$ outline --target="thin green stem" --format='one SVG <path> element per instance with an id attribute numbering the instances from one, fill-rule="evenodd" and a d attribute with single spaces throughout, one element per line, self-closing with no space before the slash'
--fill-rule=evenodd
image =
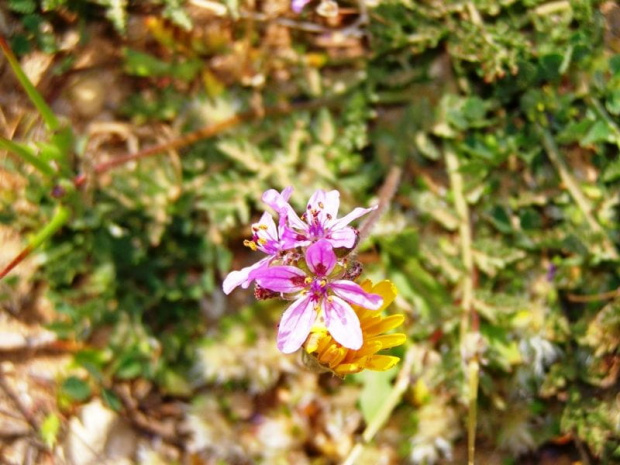
<path id="1" fill-rule="evenodd" d="M 46 225 L 36 234 L 29 239 L 26 247 L 7 265 L 0 271 L 0 279 L 4 278 L 11 270 L 20 263 L 34 250 L 38 247 L 50 237 L 66 223 L 70 217 L 70 210 L 66 207 L 59 204 L 51 221 Z"/>
<path id="2" fill-rule="evenodd" d="M 56 116 L 24 72 L 15 56 L 4 38 L 0 36 L 0 46 L 18 80 L 24 89 L 30 99 L 41 115 L 47 126 L 50 131 L 55 131 L 61 126 Z"/>
<path id="3" fill-rule="evenodd" d="M 603 238 L 602 243 L 603 248 L 610 258 L 617 259 L 618 255 L 613 244 L 605 231 L 595 218 L 593 214 L 593 209 L 590 203 L 581 190 L 578 183 L 572 175 L 570 170 L 563 159 L 554 139 L 549 131 L 537 125 L 538 131 L 542 139 L 542 143 L 551 162 L 558 173 L 563 183 L 576 204 L 583 214 L 588 225 L 592 231 L 598 234 Z"/>
<path id="4" fill-rule="evenodd" d="M 459 159 L 451 147 L 446 147 L 444 154 L 456 211 L 459 218 L 459 229 L 461 257 L 465 271 L 462 282 L 462 289 L 461 306 L 462 312 L 460 332 L 461 338 L 461 352 L 466 357 L 468 386 L 469 397 L 468 402 L 468 419 L 467 423 L 468 437 L 468 465 L 475 465 L 475 445 L 477 422 L 477 399 L 479 379 L 479 366 L 477 348 L 472 346 L 471 342 L 478 339 L 469 337 L 478 333 L 477 319 L 473 309 L 474 291 L 474 263 L 472 249 L 472 236 L 469 209 L 465 198 L 463 177 L 460 171 Z"/>
<path id="5" fill-rule="evenodd" d="M 13 153 L 19 157 L 24 161 L 28 163 L 45 175 L 52 177 L 56 174 L 55 170 L 49 164 L 37 157 L 35 151 L 31 148 L 22 144 L 17 143 L 0 136 L 0 148 L 4 149 Z"/>

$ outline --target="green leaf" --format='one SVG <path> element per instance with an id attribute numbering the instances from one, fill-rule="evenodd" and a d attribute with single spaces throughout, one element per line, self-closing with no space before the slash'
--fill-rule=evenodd
<path id="1" fill-rule="evenodd" d="M 24 144 L 11 141 L 0 136 L 0 148 L 10 151 L 20 157 L 22 160 L 31 165 L 42 173 L 50 177 L 55 176 L 55 171 L 50 164 L 38 157 L 34 149 Z"/>
<path id="2" fill-rule="evenodd" d="M 9 9 L 17 13 L 24 14 L 31 14 L 35 12 L 36 8 L 36 2 L 33 0 L 9 0 L 8 5 Z"/>
<path id="3" fill-rule="evenodd" d="M 79 378 L 75 376 L 70 376 L 62 383 L 61 388 L 61 392 L 67 395 L 71 399 L 75 401 L 80 402 L 84 401 L 91 396 L 91 389 L 88 383 Z"/>
<path id="4" fill-rule="evenodd" d="M 620 54 L 616 54 L 609 59 L 609 65 L 610 69 L 614 75 L 620 75 Z"/>
<path id="5" fill-rule="evenodd" d="M 620 178 L 620 158 L 616 158 L 616 159 L 610 162 L 604 170 L 602 176 L 602 182 L 614 182 Z"/>
<path id="6" fill-rule="evenodd" d="M 610 113 L 614 115 L 620 115 L 620 89 L 614 89 L 607 98 L 605 106 Z"/>
<path id="7" fill-rule="evenodd" d="M 33 104 L 38 110 L 50 131 L 55 131 L 61 126 L 56 116 L 24 72 L 19 63 L 4 38 L 0 36 L 0 45 L 9 64 L 14 73 Z"/>
<path id="8" fill-rule="evenodd" d="M 359 400 L 360 404 L 360 408 L 366 424 L 370 424 L 381 411 L 384 401 L 388 398 L 392 388 L 391 381 L 396 370 L 392 369 L 385 372 L 365 371 L 355 376 L 360 379 L 363 384 Z"/>
<path id="9" fill-rule="evenodd" d="M 120 400 L 117 396 L 112 390 L 108 389 L 102 389 L 101 396 L 104 402 L 113 410 L 119 412 L 122 408 L 122 404 Z"/>
<path id="10" fill-rule="evenodd" d="M 136 355 L 131 353 L 123 357 L 117 368 L 115 372 L 115 376 L 121 379 L 132 379 L 142 375 L 143 372 L 144 360 L 135 356 Z"/>
<path id="11" fill-rule="evenodd" d="M 590 129 L 584 138 L 581 140 L 580 145 L 585 147 L 598 142 L 609 142 L 613 141 L 614 136 L 614 132 L 606 122 L 602 121 L 597 121 Z"/>
<path id="12" fill-rule="evenodd" d="M 40 434 L 41 438 L 47 447 L 51 449 L 54 447 L 57 441 L 59 431 L 60 431 L 61 422 L 59 417 L 54 413 L 50 413 L 45 417 L 40 426 Z"/>

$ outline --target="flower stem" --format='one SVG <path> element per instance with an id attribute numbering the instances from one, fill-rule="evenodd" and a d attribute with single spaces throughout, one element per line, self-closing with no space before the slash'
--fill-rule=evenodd
<path id="1" fill-rule="evenodd" d="M 475 465 L 475 444 L 477 421 L 477 398 L 479 379 L 479 365 L 477 352 L 472 352 L 471 341 L 478 338 L 470 338 L 470 333 L 474 335 L 478 332 L 478 319 L 473 309 L 474 291 L 474 275 L 475 271 L 472 250 L 472 236 L 469 211 L 464 192 L 464 183 L 460 168 L 459 159 L 451 147 L 447 146 L 444 153 L 456 211 L 459 219 L 459 229 L 461 257 L 465 271 L 462 281 L 462 289 L 461 306 L 462 312 L 460 334 L 461 352 L 465 358 L 467 365 L 466 375 L 468 380 L 468 419 L 467 423 L 468 445 L 468 465 Z"/>
<path id="2" fill-rule="evenodd" d="M 57 208 L 51 221 L 46 225 L 35 235 L 29 239 L 26 247 L 7 265 L 0 271 L 0 279 L 4 278 L 12 269 L 20 263 L 34 250 L 50 237 L 67 222 L 70 216 L 70 212 L 67 207 L 60 205 Z"/>

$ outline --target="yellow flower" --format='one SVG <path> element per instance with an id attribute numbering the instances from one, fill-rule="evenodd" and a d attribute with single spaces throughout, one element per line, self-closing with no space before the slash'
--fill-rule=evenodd
<path id="1" fill-rule="evenodd" d="M 360 285 L 367 292 L 380 295 L 383 299 L 383 306 L 377 310 L 368 310 L 355 305 L 352 306 L 360 321 L 363 337 L 363 346 L 357 350 L 347 349 L 334 340 L 323 326 L 314 325 L 304 344 L 302 354 L 307 367 L 322 371 L 330 371 L 339 376 L 343 377 L 348 374 L 358 373 L 366 369 L 377 371 L 384 371 L 390 369 L 399 361 L 399 357 L 377 354 L 381 350 L 401 345 L 406 341 L 406 335 L 402 333 L 383 334 L 403 324 L 404 315 L 400 314 L 384 317 L 381 312 L 393 302 L 397 294 L 396 288 L 390 281 L 384 280 L 373 286 L 371 281 L 367 280 Z"/>

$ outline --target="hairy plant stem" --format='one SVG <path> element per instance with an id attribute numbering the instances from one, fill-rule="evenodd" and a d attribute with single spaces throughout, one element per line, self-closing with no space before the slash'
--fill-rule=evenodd
<path id="1" fill-rule="evenodd" d="M 353 447 L 347 457 L 342 463 L 342 465 L 353 465 L 358 463 L 358 459 L 366 444 L 370 443 L 376 434 L 388 419 L 394 409 L 398 404 L 403 394 L 409 385 L 410 375 L 414 360 L 414 348 L 410 347 L 405 355 L 403 364 L 390 393 L 384 400 L 382 405 L 378 412 L 367 426 L 362 434 L 361 441 Z"/>
<path id="2" fill-rule="evenodd" d="M 613 244 L 609 238 L 606 232 L 593 216 L 593 209 L 590 203 L 581 190 L 578 183 L 572 175 L 561 154 L 550 132 L 542 127 L 536 126 L 541 137 L 544 148 L 552 164 L 558 173 L 562 182 L 575 202 L 578 208 L 581 210 L 588 225 L 593 232 L 600 235 L 602 239 L 601 244 L 608 257 L 615 260 L 618 259 L 618 254 Z"/>
<path id="3" fill-rule="evenodd" d="M 318 99 L 297 104 L 276 106 L 260 110 L 251 110 L 237 114 L 229 118 L 219 122 L 182 135 L 170 141 L 143 149 L 135 153 L 131 153 L 118 156 L 106 162 L 97 164 L 92 168 L 93 175 L 98 175 L 125 164 L 164 153 L 173 150 L 181 149 L 199 141 L 215 137 L 223 132 L 240 124 L 259 120 L 269 117 L 282 117 L 298 111 L 307 111 L 325 107 L 327 108 L 335 106 L 342 100 L 344 94 L 328 99 Z M 83 173 L 74 178 L 73 182 L 76 187 L 81 187 L 88 179 Z"/>
<path id="4" fill-rule="evenodd" d="M 468 390 L 469 394 L 467 427 L 468 433 L 468 464 L 473 465 L 475 461 L 475 444 L 477 420 L 477 397 L 479 378 L 479 365 L 477 347 L 472 347 L 471 340 L 476 342 L 477 338 L 471 338 L 470 334 L 478 334 L 478 320 L 473 309 L 474 291 L 474 275 L 475 271 L 472 250 L 472 236 L 469 211 L 464 192 L 464 184 L 457 155 L 450 146 L 446 146 L 444 154 L 456 212 L 459 219 L 459 231 L 461 254 L 461 258 L 465 271 L 462 280 L 462 288 L 461 305 L 462 313 L 460 331 L 461 352 L 467 367 L 466 374 L 468 381 Z"/>

